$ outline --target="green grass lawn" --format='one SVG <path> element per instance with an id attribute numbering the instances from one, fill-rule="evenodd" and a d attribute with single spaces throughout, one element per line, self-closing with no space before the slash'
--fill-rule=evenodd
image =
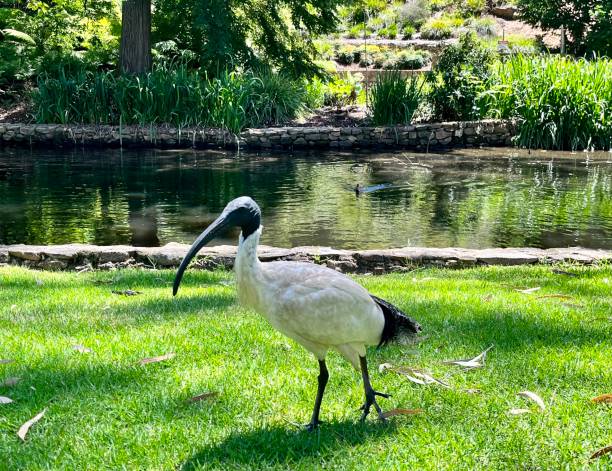
<path id="1" fill-rule="evenodd" d="M 232 273 L 189 270 L 177 299 L 170 296 L 174 271 L 122 271 L 79 274 L 41 272 L 15 268 L 0 268 L 0 358 L 14 361 L 0 365 L 0 382 L 8 377 L 21 377 L 18 385 L 0 387 L 0 396 L 8 396 L 15 402 L 0 405 L 0 469 L 221 469 L 250 468 L 311 469 L 315 466 L 336 469 L 543 469 L 612 468 L 610 455 L 589 462 L 592 452 L 612 443 L 612 405 L 591 403 L 590 399 L 612 389 L 612 266 L 596 268 L 563 267 L 578 276 L 552 273 L 551 267 L 485 268 L 462 270 L 420 270 L 405 274 L 356 277 L 371 292 L 394 302 L 425 326 L 421 342 L 369 350 L 373 386 L 394 396 L 379 401 L 383 408 L 423 408 L 421 415 L 393 417 L 386 426 L 371 418 L 364 425 L 358 421 L 363 392 L 360 375 L 336 354 L 329 355 L 330 381 L 322 409 L 323 427 L 311 434 L 293 425 L 309 421 L 316 388 L 317 363 L 304 349 L 272 329 L 262 317 L 236 306 Z M 423 369 L 452 386 L 419 385 L 392 371 L 378 372 L 378 365 L 384 362 Z M 492 344 L 485 367 L 466 372 L 443 361 L 473 357 Z M 20 425 L 46 408 L 46 413 L 22 441 L 15 435 Z M 546 411 L 516 393 L 525 390 L 536 392 L 547 405 Z M 142 366 L 139 360 L 173 352 L 175 358 Z M 217 397 L 190 404 L 189 398 L 205 392 L 217 392 Z M 138 296 L 120 296 L 111 291 L 129 289 L 143 292 Z M 512 408 L 529 408 L 532 414 L 510 415 Z M 78 344 L 93 350 L 88 354 L 73 349 Z M 542 287 L 527 295 L 516 289 Z"/>

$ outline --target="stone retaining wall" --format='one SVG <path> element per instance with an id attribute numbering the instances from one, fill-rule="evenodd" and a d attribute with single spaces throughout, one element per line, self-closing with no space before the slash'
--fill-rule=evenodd
<path id="1" fill-rule="evenodd" d="M 206 128 L 186 128 L 180 129 L 167 127 L 111 126 L 52 125 L 38 124 L 0 124 L 0 145 L 12 145 L 69 147 L 80 146 L 103 147 L 241 148 L 264 149 L 319 148 L 348 148 L 393 147 L 426 150 L 430 148 L 485 145 L 490 146 L 511 146 L 515 128 L 512 122 L 493 120 L 484 120 L 472 122 L 450 122 L 391 127 L 293 127 L 249 129 L 236 136 L 225 130 Z"/>
<path id="2" fill-rule="evenodd" d="M 405 248 L 361 251 L 339 250 L 323 247 L 301 247 L 288 249 L 260 246 L 259 256 L 262 261 L 283 260 L 307 261 L 326 265 L 343 272 L 380 274 L 395 271 L 403 271 L 419 266 L 454 267 L 460 268 L 482 265 L 502 265 L 547 264 L 562 262 L 590 264 L 612 260 L 612 251 L 572 248 L 539 249 L 529 248 L 487 249 L 479 250 L 456 248 Z M 172 243 L 163 247 L 147 248 L 124 246 L 98 246 L 77 244 L 50 246 L 28 246 L 24 245 L 0 246 L 0 263 L 49 270 L 67 270 L 113 269 L 126 267 L 177 268 L 190 246 Z M 233 267 L 236 250 L 235 246 L 205 247 L 198 255 L 196 265 L 202 268 Z"/>

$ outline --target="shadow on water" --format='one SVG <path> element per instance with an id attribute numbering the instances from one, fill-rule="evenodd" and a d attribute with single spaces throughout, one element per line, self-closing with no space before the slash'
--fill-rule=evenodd
<path id="1" fill-rule="evenodd" d="M 283 465 L 304 464 L 312 460 L 312 465 L 319 464 L 328 456 L 332 455 L 340 449 L 349 449 L 368 441 L 377 440 L 395 432 L 396 426 L 392 423 L 382 423 L 370 421 L 363 423 L 348 420 L 339 422 L 325 423 L 315 432 L 309 432 L 288 424 L 284 426 L 268 426 L 243 432 L 232 433 L 221 442 L 199 450 L 178 468 L 182 471 L 190 471 L 219 466 L 249 465 L 254 469 L 261 469 L 279 464 Z"/>

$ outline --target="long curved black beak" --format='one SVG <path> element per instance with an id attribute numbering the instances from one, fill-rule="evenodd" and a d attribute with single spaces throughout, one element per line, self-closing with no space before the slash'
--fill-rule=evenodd
<path id="1" fill-rule="evenodd" d="M 204 246 L 218 235 L 226 231 L 229 227 L 233 225 L 227 213 L 223 212 L 218 218 L 205 229 L 195 241 L 182 261 L 175 276 L 173 287 L 173 297 L 177 294 L 179 286 L 185 271 L 190 262 Z"/>

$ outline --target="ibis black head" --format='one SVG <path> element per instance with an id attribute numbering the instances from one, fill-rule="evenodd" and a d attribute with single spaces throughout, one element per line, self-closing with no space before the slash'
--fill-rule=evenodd
<path id="1" fill-rule="evenodd" d="M 217 236 L 232 227 L 240 226 L 244 240 L 260 228 L 261 214 L 260 209 L 256 202 L 249 197 L 245 196 L 235 199 L 229 202 L 219 217 L 205 229 L 195 241 L 182 261 L 175 277 L 173 288 L 173 295 L 176 295 L 184 272 L 192 258 L 198 253 L 200 249 Z"/>

